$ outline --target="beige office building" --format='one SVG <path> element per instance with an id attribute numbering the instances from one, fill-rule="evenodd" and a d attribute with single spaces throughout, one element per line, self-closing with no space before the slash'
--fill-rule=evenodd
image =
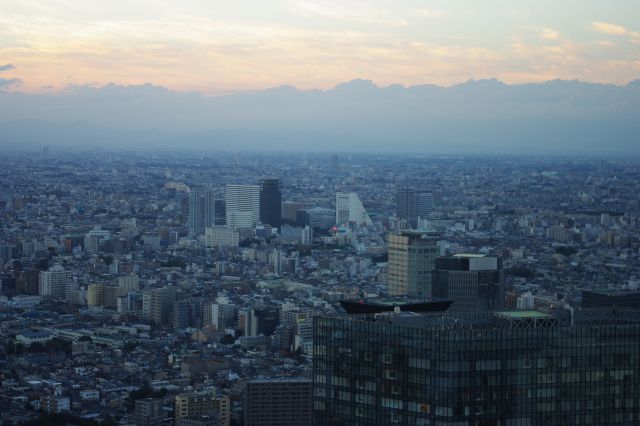
<path id="1" fill-rule="evenodd" d="M 213 414 L 219 414 L 220 426 L 229 426 L 231 419 L 231 407 L 230 398 L 225 396 L 216 396 L 215 392 L 211 391 L 204 391 L 202 392 L 192 392 L 179 394 L 175 398 L 175 421 L 176 425 L 180 424 L 180 420 L 184 418 L 189 418 Z"/>
<path id="2" fill-rule="evenodd" d="M 438 235 L 420 231 L 403 231 L 399 233 L 388 233 L 388 269 L 389 283 L 388 292 L 390 296 L 408 296 L 424 298 L 432 298 L 432 275 L 435 268 L 435 260 L 437 253 L 437 245 Z"/>

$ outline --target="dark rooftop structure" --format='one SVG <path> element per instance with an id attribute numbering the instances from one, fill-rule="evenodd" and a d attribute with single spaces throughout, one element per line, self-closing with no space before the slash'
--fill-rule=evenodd
<path id="1" fill-rule="evenodd" d="M 453 302 L 450 300 L 427 300 L 401 297 L 399 298 L 386 298 L 363 300 L 344 300 L 339 302 L 342 308 L 349 314 L 369 314 L 398 311 L 407 312 L 445 312 Z"/>
<path id="2" fill-rule="evenodd" d="M 614 307 L 625 308 L 640 309 L 640 290 L 606 289 L 601 289 L 599 290 L 582 290 L 582 308 L 609 308 Z"/>

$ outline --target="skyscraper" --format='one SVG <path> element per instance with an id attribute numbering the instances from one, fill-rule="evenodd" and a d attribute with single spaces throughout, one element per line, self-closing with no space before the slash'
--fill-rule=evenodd
<path id="1" fill-rule="evenodd" d="M 312 382 L 306 379 L 296 378 L 288 379 L 258 379 L 250 380 L 246 383 L 244 399 L 245 407 L 245 426 L 277 426 L 281 425 L 296 426 L 311 426 L 312 392 Z"/>
<path id="2" fill-rule="evenodd" d="M 415 191 L 410 189 L 399 189 L 396 194 L 396 213 L 399 218 L 406 219 L 412 219 L 416 217 L 416 212 Z"/>
<path id="3" fill-rule="evenodd" d="M 388 268 L 389 282 L 388 293 L 392 296 L 405 295 L 415 297 L 428 298 L 432 297 L 432 274 L 435 268 L 437 234 L 415 231 L 403 231 L 399 233 L 388 233 Z"/>
<path id="4" fill-rule="evenodd" d="M 189 195 L 189 207 L 188 226 L 190 235 L 195 236 L 202 235 L 206 227 L 210 227 L 220 223 L 224 213 L 219 210 L 224 209 L 224 203 L 220 200 L 216 200 L 215 193 L 211 188 L 203 190 L 201 189 L 193 189 Z"/>
<path id="5" fill-rule="evenodd" d="M 336 224 L 343 224 L 349 222 L 354 222 L 357 226 L 364 225 L 372 225 L 372 222 L 367 212 L 357 194 L 353 192 L 348 193 L 338 192 L 336 195 Z"/>
<path id="6" fill-rule="evenodd" d="M 433 192 L 422 190 L 405 189 L 399 189 L 396 194 L 396 210 L 397 216 L 403 219 L 412 220 L 429 215 L 433 209 Z"/>
<path id="7" fill-rule="evenodd" d="M 316 317 L 314 323 L 313 379 L 314 383 L 314 425 L 514 425 L 630 425 L 640 423 L 640 360 L 637 343 L 640 339 L 640 317 L 636 311 L 585 311 L 571 315 L 568 310 L 552 315 L 534 311 L 435 314 L 387 313 L 370 316 Z"/>
<path id="8" fill-rule="evenodd" d="M 416 203 L 415 211 L 415 215 L 419 218 L 423 218 L 432 213 L 433 209 L 433 193 L 429 191 L 420 190 L 415 192 L 415 205 Z"/>
<path id="9" fill-rule="evenodd" d="M 38 294 L 41 296 L 46 296 L 54 300 L 71 300 L 71 292 L 75 290 L 76 286 L 72 279 L 72 273 L 69 271 L 65 271 L 60 265 L 55 265 L 47 271 L 42 271 L 39 273 L 38 290 Z"/>
<path id="10" fill-rule="evenodd" d="M 202 192 L 199 190 L 192 190 L 189 195 L 189 208 L 188 225 L 190 236 L 196 236 L 201 235 L 204 231 L 204 219 L 205 215 L 204 198 Z"/>
<path id="11" fill-rule="evenodd" d="M 228 184 L 226 187 L 226 220 L 228 226 L 249 228 L 255 226 L 259 219 L 260 213 L 260 187 L 256 185 L 244 185 Z"/>
<path id="12" fill-rule="evenodd" d="M 275 228 L 280 228 L 282 220 L 282 198 L 280 182 L 278 179 L 263 179 L 261 184 L 260 199 L 260 221 L 264 224 L 268 224 Z"/>
<path id="13" fill-rule="evenodd" d="M 226 224 L 226 208 L 224 200 L 219 199 L 214 201 L 214 226 L 222 226 Z"/>
<path id="14" fill-rule="evenodd" d="M 214 226 L 216 217 L 216 202 L 214 190 L 208 189 L 203 193 L 203 209 L 204 213 L 203 222 L 203 228 Z"/>
<path id="15" fill-rule="evenodd" d="M 463 254 L 458 254 L 453 256 L 436 258 L 433 287 L 433 297 L 454 300 L 449 310 L 456 311 L 473 311 L 500 310 L 504 309 L 504 273 L 500 259 L 494 256 Z"/>
<path id="16" fill-rule="evenodd" d="M 162 288 L 155 288 L 147 290 L 143 293 L 142 302 L 142 310 L 143 318 L 159 326 L 167 325 L 171 319 L 173 306 L 176 292 L 174 287 L 166 286 Z"/>

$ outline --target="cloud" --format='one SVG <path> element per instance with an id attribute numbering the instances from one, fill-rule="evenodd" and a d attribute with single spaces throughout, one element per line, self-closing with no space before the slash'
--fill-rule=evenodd
<path id="1" fill-rule="evenodd" d="M 619 25 L 595 21 L 591 23 L 591 27 L 594 31 L 612 35 L 623 35 L 627 34 L 627 29 Z"/>
<path id="2" fill-rule="evenodd" d="M 10 64 L 0 65 L 0 72 L 11 70 L 16 68 L 15 67 L 13 64 L 9 63 Z"/>
<path id="3" fill-rule="evenodd" d="M 138 20 L 66 20 L 50 16 L 0 15 L 0 58 L 9 58 L 20 66 L 21 91 L 66 90 L 69 83 L 102 85 L 112 82 L 128 85 L 139 85 L 149 82 L 176 90 L 218 94 L 290 84 L 303 89 L 330 88 L 340 82 L 357 78 L 371 79 L 382 85 L 399 83 L 407 85 L 433 83 L 447 86 L 471 79 L 498 77 L 512 83 L 561 78 L 622 83 L 637 77 L 637 69 L 618 67 L 613 70 L 605 64 L 611 53 L 594 43 L 574 43 L 564 30 L 534 26 L 525 27 L 520 44 L 487 45 L 472 37 L 438 39 L 428 34 L 416 33 L 412 25 L 405 27 L 376 24 L 372 22 L 399 22 L 393 10 L 370 6 L 359 0 L 329 1 L 289 0 L 297 7 L 293 12 L 310 18 L 308 24 L 298 16 L 295 23 L 262 21 L 251 24 L 241 18 L 227 19 L 188 15 Z M 637 60 L 636 55 L 624 54 L 620 59 Z M 436 17 L 436 11 L 428 8 L 427 15 Z M 414 12 L 412 18 L 424 23 L 420 17 Z M 627 37 L 633 40 L 633 32 L 629 30 Z M 455 19 L 451 12 L 446 19 Z M 404 12 L 416 11 L 405 7 Z"/>
<path id="4" fill-rule="evenodd" d="M 19 86 L 23 83 L 22 80 L 15 78 L 10 79 L 6 79 L 0 78 L 0 91 L 10 89 L 14 87 Z"/>
<path id="5" fill-rule="evenodd" d="M 543 28 L 539 35 L 540 38 L 548 40 L 554 40 L 558 39 L 560 35 L 559 32 L 549 28 Z"/>
<path id="6" fill-rule="evenodd" d="M 615 43 L 609 40 L 598 40 L 593 42 L 594 45 L 602 47 L 615 47 L 616 45 Z"/>
<path id="7" fill-rule="evenodd" d="M 367 2 L 345 1 L 338 2 L 328 1 L 313 1 L 299 0 L 294 3 L 294 10 L 298 13 L 306 17 L 313 17 L 344 21 L 350 21 L 371 24 L 389 26 L 406 26 L 407 22 L 385 9 L 373 8 Z"/>
<path id="8" fill-rule="evenodd" d="M 422 17 L 429 18 L 437 18 L 441 17 L 445 15 L 445 12 L 442 10 L 432 9 L 422 8 L 420 9 L 415 9 L 416 14 Z"/>
<path id="9" fill-rule="evenodd" d="M 610 35 L 619 36 L 627 36 L 629 42 L 633 44 L 640 45 L 640 32 L 630 30 L 624 27 L 619 25 L 601 22 L 592 22 L 591 28 L 595 31 L 606 34 Z"/>

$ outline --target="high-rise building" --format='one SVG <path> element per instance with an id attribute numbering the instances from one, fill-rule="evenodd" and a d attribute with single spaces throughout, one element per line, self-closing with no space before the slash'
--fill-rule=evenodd
<path id="1" fill-rule="evenodd" d="M 188 224 L 189 234 L 192 236 L 197 236 L 203 234 L 205 223 L 205 199 L 204 194 L 201 190 L 193 189 L 189 195 L 189 209 Z"/>
<path id="2" fill-rule="evenodd" d="M 135 274 L 129 274 L 122 276 L 118 277 L 118 286 L 122 291 L 123 294 L 140 290 L 139 283 L 139 277 Z"/>
<path id="3" fill-rule="evenodd" d="M 260 220 L 263 224 L 267 224 L 274 228 L 280 228 L 282 221 L 282 198 L 280 180 L 276 179 L 263 179 L 261 183 L 260 200 Z"/>
<path id="4" fill-rule="evenodd" d="M 351 222 L 355 223 L 357 226 L 364 225 L 372 225 L 372 222 L 367 212 L 357 194 L 352 192 L 350 193 L 337 192 L 336 195 L 336 215 L 335 219 L 337 224 L 341 224 Z"/>
<path id="5" fill-rule="evenodd" d="M 313 232 L 312 228 L 308 225 L 306 225 L 303 229 L 301 233 L 301 244 L 304 245 L 311 245 L 313 241 Z"/>
<path id="6" fill-rule="evenodd" d="M 399 218 L 406 219 L 412 219 L 416 217 L 415 191 L 410 189 L 399 189 L 396 194 L 396 213 Z"/>
<path id="7" fill-rule="evenodd" d="M 240 234 L 237 228 L 226 226 L 214 226 L 212 227 L 207 227 L 205 231 L 205 244 L 207 248 L 234 247 L 238 247 L 240 240 Z"/>
<path id="8" fill-rule="evenodd" d="M 1 244 L 0 247 L 0 260 L 3 261 L 8 262 L 13 259 L 15 251 L 15 246 L 7 244 Z"/>
<path id="9" fill-rule="evenodd" d="M 454 301 L 448 310 L 459 311 L 470 311 L 503 310 L 505 301 L 504 276 L 500 258 L 494 256 L 465 254 L 458 254 L 453 256 L 436 258 L 433 285 L 433 296 Z"/>
<path id="10" fill-rule="evenodd" d="M 180 424 L 181 419 L 213 414 L 218 414 L 221 426 L 229 426 L 231 421 L 231 406 L 229 397 L 223 396 L 218 396 L 212 391 L 202 391 L 200 392 L 191 392 L 178 394 L 175 398 L 174 416 L 176 425 Z"/>
<path id="11" fill-rule="evenodd" d="M 313 229 L 324 231 L 329 229 L 336 224 L 336 215 L 334 210 L 320 207 L 315 207 L 311 208 L 303 209 L 297 212 L 297 217 L 296 224 L 301 227 L 308 226 Z"/>
<path id="12" fill-rule="evenodd" d="M 245 308 L 238 310 L 238 328 L 242 331 L 244 336 L 249 337 L 253 337 L 261 335 L 270 336 L 275 330 L 279 323 L 279 312 L 277 309 L 269 308 L 256 309 Z"/>
<path id="13" fill-rule="evenodd" d="M 227 226 L 246 228 L 254 227 L 259 220 L 260 212 L 260 187 L 256 185 L 242 185 L 228 184 L 226 187 L 226 216 Z"/>
<path id="14" fill-rule="evenodd" d="M 39 272 L 38 293 L 41 296 L 47 296 L 53 300 L 71 300 L 71 295 L 70 294 L 76 287 L 72 280 L 72 273 L 69 271 L 65 271 L 60 265 L 55 265 L 47 271 L 43 271 Z"/>
<path id="15" fill-rule="evenodd" d="M 297 219 L 297 212 L 305 207 L 303 203 L 289 201 L 285 201 L 282 205 L 282 218 L 292 222 Z M 333 216 L 333 210 L 332 213 Z"/>
<path id="16" fill-rule="evenodd" d="M 416 213 L 416 217 L 423 218 L 433 212 L 433 193 L 429 191 L 424 191 L 416 191 L 415 196 L 415 200 L 416 206 L 415 211 Z"/>
<path id="17" fill-rule="evenodd" d="M 188 226 L 190 235 L 195 236 L 202 235 L 206 227 L 214 226 L 217 224 L 224 224 L 223 220 L 224 214 L 224 201 L 216 199 L 215 192 L 211 189 L 199 190 L 201 189 L 193 189 L 189 195 L 189 207 Z"/>
<path id="18" fill-rule="evenodd" d="M 16 284 L 17 289 L 22 292 L 26 294 L 33 295 L 37 295 L 39 292 L 39 269 L 35 268 L 25 270 L 20 273 L 20 277 Z"/>
<path id="19" fill-rule="evenodd" d="M 314 424 L 319 425 L 571 425 L 630 425 L 640 423 L 640 360 L 637 343 L 640 339 L 640 317 L 636 311 L 586 310 L 581 312 L 561 311 L 554 315 L 533 311 L 434 314 L 386 313 L 374 316 L 316 317 L 314 327 L 313 376 L 314 384 Z"/>
<path id="20" fill-rule="evenodd" d="M 216 214 L 216 202 L 214 190 L 206 189 L 202 197 L 203 209 L 204 214 L 203 219 L 203 226 L 204 228 L 216 225 L 215 224 Z"/>
<path id="21" fill-rule="evenodd" d="M 291 379 L 258 379 L 250 380 L 245 384 L 244 405 L 246 426 L 308 426 L 312 424 L 312 380 L 297 378 Z"/>
<path id="22" fill-rule="evenodd" d="M 192 325 L 192 303 L 188 300 L 180 300 L 173 303 L 173 328 L 178 330 L 187 328 Z"/>
<path id="23" fill-rule="evenodd" d="M 214 222 L 213 226 L 222 226 L 226 224 L 226 210 L 225 201 L 220 199 L 214 200 Z"/>
<path id="24" fill-rule="evenodd" d="M 238 314 L 238 310 L 237 306 L 229 303 L 212 303 L 210 309 L 211 307 L 211 324 L 219 330 L 223 330 L 228 327 L 233 327 L 237 324 Z"/>
<path id="25" fill-rule="evenodd" d="M 146 290 L 143 294 L 142 301 L 142 314 L 143 318 L 157 325 L 167 325 L 172 317 L 172 310 L 175 299 L 175 288 L 166 285 L 165 287 Z"/>
<path id="26" fill-rule="evenodd" d="M 101 226 L 97 225 L 90 231 L 85 235 L 84 240 L 84 250 L 88 253 L 93 254 L 98 253 L 100 249 L 100 245 L 105 241 L 111 239 L 111 234 L 109 231 L 101 229 Z"/>
<path id="27" fill-rule="evenodd" d="M 163 423 L 164 415 L 162 407 L 162 400 L 157 398 L 143 398 L 135 401 L 135 405 L 133 417 L 133 423 L 137 426 L 156 426 Z"/>
<path id="28" fill-rule="evenodd" d="M 405 189 L 399 189 L 396 194 L 396 210 L 397 216 L 403 219 L 414 220 L 418 218 L 427 216 L 433 211 L 433 193 L 429 191 L 408 189 L 404 188 Z"/>
<path id="29" fill-rule="evenodd" d="M 408 296 L 426 298 L 432 297 L 432 274 L 435 268 L 435 260 L 437 252 L 437 234 L 418 231 L 402 231 L 401 233 L 388 233 L 388 274 L 389 278 L 388 293 L 392 296 Z"/>

